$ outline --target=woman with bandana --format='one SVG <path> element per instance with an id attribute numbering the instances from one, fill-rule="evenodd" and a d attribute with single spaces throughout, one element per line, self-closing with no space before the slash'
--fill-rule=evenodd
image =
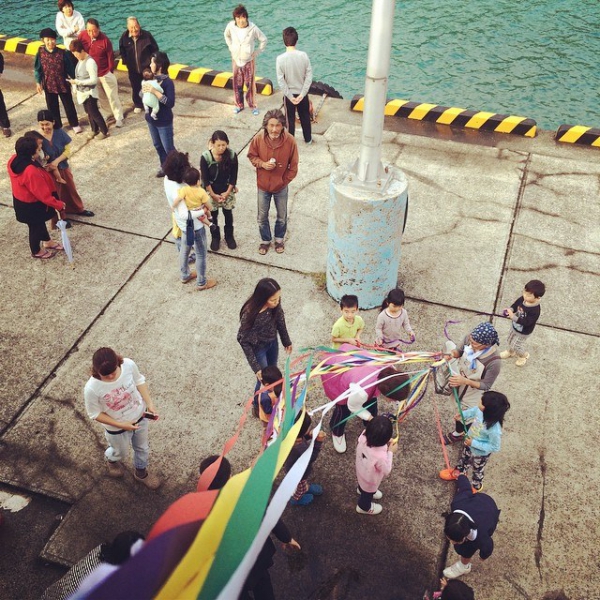
<path id="1" fill-rule="evenodd" d="M 500 356 L 498 350 L 499 338 L 497 332 L 491 323 L 485 322 L 478 324 L 458 347 L 451 342 L 447 342 L 448 354 L 455 358 L 450 363 L 450 368 L 453 374 L 449 381 L 451 387 L 456 388 L 461 405 L 461 409 L 465 410 L 478 406 L 484 392 L 490 390 L 500 372 Z M 461 421 L 456 421 L 455 431 L 444 436 L 444 443 L 450 444 L 462 441 L 465 436 L 464 426 Z"/>

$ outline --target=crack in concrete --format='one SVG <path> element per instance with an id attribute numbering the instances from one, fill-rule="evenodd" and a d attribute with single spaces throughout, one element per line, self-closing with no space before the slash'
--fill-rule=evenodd
<path id="1" fill-rule="evenodd" d="M 516 272 L 520 272 L 529 273 L 533 270 L 538 271 L 553 270 L 551 269 L 563 268 L 568 270 L 577 272 L 584 275 L 600 276 L 600 273 L 593 271 L 582 269 L 572 265 L 561 265 L 554 263 L 547 263 L 547 264 L 536 266 L 534 270 L 530 267 L 526 267 L 520 268 L 516 267 L 512 267 L 508 270 Z"/>
<path id="2" fill-rule="evenodd" d="M 546 474 L 547 466 L 543 449 L 539 450 L 539 458 L 540 470 L 542 478 L 542 495 L 538 523 L 538 528 L 536 540 L 536 545 L 534 553 L 535 562 L 537 567 L 541 583 L 543 580 L 541 565 L 541 561 L 543 557 L 542 540 L 543 542 L 543 533 L 545 518 L 545 496 Z"/>
<path id="3" fill-rule="evenodd" d="M 504 575 L 504 578 L 515 590 L 517 592 L 524 598 L 527 600 L 532 600 L 532 598 L 521 585 L 516 582 L 510 577 L 508 575 Z"/>
<path id="4" fill-rule="evenodd" d="M 576 254 L 582 254 L 594 256 L 600 256 L 600 252 L 595 252 L 586 250 L 569 248 L 565 246 L 548 241 L 533 237 L 525 234 L 519 233 L 515 233 L 515 237 L 519 237 L 528 240 L 548 246 L 552 248 L 556 248 L 562 250 L 566 256 L 572 256 Z"/>

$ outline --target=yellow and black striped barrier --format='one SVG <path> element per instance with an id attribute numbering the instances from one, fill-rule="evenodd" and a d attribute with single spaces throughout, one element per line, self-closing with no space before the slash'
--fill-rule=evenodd
<path id="1" fill-rule="evenodd" d="M 535 137 L 537 129 L 537 124 L 535 120 L 525 117 L 505 115 L 488 112 L 483 112 L 424 103 L 412 102 L 404 100 L 391 100 L 386 103 L 384 114 L 388 116 L 394 116 L 460 127 L 500 133 L 507 133 L 529 137 Z M 358 111 L 364 111 L 364 97 L 360 95 L 355 95 L 351 102 L 351 110 Z"/>
<path id="2" fill-rule="evenodd" d="M 175 80 L 204 85 L 208 85 L 224 89 L 233 89 L 233 72 L 217 71 L 206 68 L 198 68 L 183 64 L 172 64 L 169 68 L 169 74 L 170 78 Z M 256 89 L 259 94 L 264 95 L 273 95 L 273 85 L 271 80 L 266 78 L 255 77 Z M 119 58 L 117 69 L 123 71 L 127 71 L 127 68 Z"/>
<path id="3" fill-rule="evenodd" d="M 600 147 L 600 129 L 583 126 L 576 126 L 564 124 L 559 126 L 555 135 L 555 139 L 559 142 Z"/>
<path id="4" fill-rule="evenodd" d="M 227 89 L 233 89 L 233 73 L 218 71 L 205 68 L 197 68 L 182 64 L 172 64 L 169 69 L 169 75 L 172 79 L 182 81 Z M 42 43 L 41 41 L 34 41 L 19 37 L 10 37 L 0 34 L 0 50 L 35 56 Z M 271 79 L 256 77 L 256 90 L 262 95 L 273 95 L 273 85 Z M 116 68 L 121 71 L 128 71 L 126 67 L 120 58 Z"/>

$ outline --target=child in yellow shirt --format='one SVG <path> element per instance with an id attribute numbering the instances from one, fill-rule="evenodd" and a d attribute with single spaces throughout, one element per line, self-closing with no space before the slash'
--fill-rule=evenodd
<path id="1" fill-rule="evenodd" d="M 189 167 L 184 174 L 183 181 L 186 185 L 179 189 L 177 198 L 173 201 L 173 212 L 183 200 L 188 210 L 204 210 L 204 216 L 198 219 L 212 230 L 216 227 L 212 222 L 211 214 L 212 206 L 211 199 L 205 190 L 201 187 L 200 178 L 200 173 L 197 168 Z"/>

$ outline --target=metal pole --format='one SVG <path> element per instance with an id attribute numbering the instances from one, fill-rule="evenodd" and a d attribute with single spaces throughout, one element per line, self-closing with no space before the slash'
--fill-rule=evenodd
<path id="1" fill-rule="evenodd" d="M 365 183 L 375 183 L 383 174 L 383 168 L 381 162 L 381 146 L 387 90 L 392 42 L 395 0 L 373 0 L 369 47 L 365 85 L 364 108 L 360 152 L 356 173 L 359 180 Z"/>

